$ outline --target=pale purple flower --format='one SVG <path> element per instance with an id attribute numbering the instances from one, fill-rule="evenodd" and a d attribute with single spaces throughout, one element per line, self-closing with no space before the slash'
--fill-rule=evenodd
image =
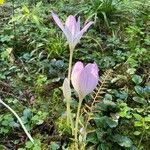
<path id="1" fill-rule="evenodd" d="M 71 78 L 72 84 L 75 90 L 78 94 L 79 96 L 83 98 L 90 93 L 95 89 L 98 83 L 99 78 L 98 71 L 99 71 L 98 67 L 96 63 L 90 63 L 88 64 L 84 67 L 83 63 L 79 61 L 79 62 L 76 63 L 73 68 Z"/>
<path id="2" fill-rule="evenodd" d="M 63 24 L 59 18 L 56 14 L 52 12 L 52 16 L 57 25 L 58 25 L 65 35 L 69 44 L 70 48 L 73 49 L 74 49 L 77 44 L 77 42 L 78 44 L 80 40 L 83 35 L 87 30 L 94 22 L 91 21 L 84 26 L 82 30 L 80 30 L 80 18 L 79 16 L 77 22 L 75 18 L 75 17 L 71 15 L 67 17 L 69 18 L 66 19 L 65 25 L 63 25 Z"/>

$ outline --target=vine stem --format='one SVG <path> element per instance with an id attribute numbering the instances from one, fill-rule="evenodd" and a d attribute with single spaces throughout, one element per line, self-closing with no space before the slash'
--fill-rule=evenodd
<path id="1" fill-rule="evenodd" d="M 78 135 L 77 137 L 78 133 L 78 129 L 79 119 L 81 106 L 83 99 L 82 97 L 79 97 L 79 102 L 78 106 L 76 119 L 75 126 L 75 137 L 74 135 L 75 140 L 75 144 L 76 150 L 78 150 Z"/>
<path id="2" fill-rule="evenodd" d="M 18 120 L 22 127 L 27 136 L 34 145 L 34 140 L 33 139 L 27 130 L 23 123 L 21 119 L 15 111 L 4 102 L 0 99 L 0 103 L 4 105 L 5 107 L 11 111 Z"/>

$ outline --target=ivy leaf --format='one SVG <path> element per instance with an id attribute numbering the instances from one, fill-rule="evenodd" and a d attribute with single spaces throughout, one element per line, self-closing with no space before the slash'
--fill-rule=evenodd
<path id="1" fill-rule="evenodd" d="M 133 134 L 137 136 L 141 134 L 141 132 L 139 131 L 135 131 Z"/>
<path id="2" fill-rule="evenodd" d="M 29 141 L 28 141 L 27 140 L 26 145 L 25 147 L 30 149 L 31 147 L 32 149 L 33 143 Z"/>
<path id="3" fill-rule="evenodd" d="M 56 150 L 60 148 L 60 147 L 57 143 L 53 142 L 52 142 L 50 147 L 51 149 L 52 150 Z"/>
<path id="4" fill-rule="evenodd" d="M 115 142 L 117 142 L 120 146 L 125 147 L 131 147 L 133 142 L 132 143 L 131 139 L 126 136 L 121 136 L 123 135 L 115 134 L 117 135 L 113 135 L 115 136 L 113 137 Z"/>
<path id="5" fill-rule="evenodd" d="M 144 89 L 140 86 L 136 86 L 134 87 L 136 92 L 138 93 L 136 94 L 142 95 L 144 91 Z"/>
<path id="6" fill-rule="evenodd" d="M 98 140 L 96 133 L 89 133 L 87 137 L 87 142 L 90 142 L 94 144 L 97 144 Z"/>
<path id="7" fill-rule="evenodd" d="M 110 150 L 107 144 L 103 144 L 103 143 L 99 145 L 97 149 L 98 150 Z"/>
<path id="8" fill-rule="evenodd" d="M 133 75 L 132 80 L 134 83 L 138 85 L 139 84 L 143 81 L 142 80 L 141 76 L 137 75 Z"/>
<path id="9" fill-rule="evenodd" d="M 132 115 L 134 116 L 136 120 L 142 120 L 143 119 L 141 115 L 135 113 L 135 114 Z"/>
<path id="10" fill-rule="evenodd" d="M 149 115 L 145 117 L 145 121 L 148 122 L 150 122 L 150 115 Z"/>
<path id="11" fill-rule="evenodd" d="M 147 103 L 145 99 L 140 97 L 133 97 L 133 100 L 136 102 L 146 105 Z"/>
<path id="12" fill-rule="evenodd" d="M 118 124 L 118 122 L 111 119 L 112 118 L 107 117 L 106 120 L 106 122 L 110 128 L 113 128 L 117 126 Z"/>
<path id="13" fill-rule="evenodd" d="M 25 108 L 25 110 L 23 112 L 23 116 L 27 118 L 31 118 L 32 114 L 31 109 L 29 108 Z"/>

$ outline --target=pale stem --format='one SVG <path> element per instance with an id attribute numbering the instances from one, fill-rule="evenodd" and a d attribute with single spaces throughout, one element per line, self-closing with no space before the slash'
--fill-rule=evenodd
<path id="1" fill-rule="evenodd" d="M 81 106 L 83 99 L 84 98 L 79 97 L 79 102 L 77 112 L 75 126 L 75 142 L 76 150 L 78 150 L 78 129 L 79 119 Z"/>
<path id="2" fill-rule="evenodd" d="M 27 136 L 34 145 L 34 140 L 33 139 L 27 130 L 22 121 L 15 111 L 5 103 L 0 99 L 0 103 L 2 104 L 13 113 L 18 120 L 22 127 Z"/>
<path id="3" fill-rule="evenodd" d="M 71 113 L 70 105 L 70 101 L 67 101 L 67 123 L 68 127 L 70 123 L 71 124 L 72 132 L 73 135 L 74 133 L 73 134 L 74 131 L 74 127 L 72 118 Z M 74 49 L 70 47 L 70 52 L 69 63 L 68 74 L 68 78 L 70 84 L 71 77 L 71 73 L 72 63 L 73 53 Z"/>
<path id="4" fill-rule="evenodd" d="M 69 119 L 70 121 L 72 133 L 74 136 L 74 128 L 73 121 L 70 108 L 70 102 L 67 102 L 67 124 L 69 127 Z M 68 105 L 69 103 L 69 107 Z"/>
<path id="5" fill-rule="evenodd" d="M 68 79 L 70 83 L 71 77 L 71 71 L 72 65 L 73 53 L 74 49 L 70 48 L 70 53 L 69 62 L 68 75 Z"/>

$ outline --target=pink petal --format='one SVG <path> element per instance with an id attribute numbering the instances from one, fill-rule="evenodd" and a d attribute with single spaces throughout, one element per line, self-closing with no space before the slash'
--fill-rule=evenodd
<path id="1" fill-rule="evenodd" d="M 85 66 L 85 67 L 80 74 L 79 82 L 80 84 L 80 90 L 82 97 L 84 97 L 93 91 L 96 87 L 98 83 L 99 76 L 98 75 L 98 68 L 96 64 L 95 63 L 93 64 L 89 64 Z"/>
<path id="2" fill-rule="evenodd" d="M 90 21 L 90 22 L 86 24 L 80 32 L 82 33 L 82 34 L 86 32 L 91 25 L 95 23 L 92 21 Z"/>
<path id="3" fill-rule="evenodd" d="M 84 67 L 82 62 L 78 61 L 80 62 L 75 63 L 75 64 L 72 70 L 71 78 L 72 84 L 76 92 L 79 94 L 80 88 L 79 89 L 80 85 L 79 87 L 80 83 L 79 82 L 80 74 Z"/>
<path id="4" fill-rule="evenodd" d="M 74 44 L 77 45 L 75 44 L 79 43 L 80 40 L 83 35 L 94 22 L 90 21 L 92 22 L 87 23 L 82 30 L 78 33 L 74 39 Z"/>
<path id="5" fill-rule="evenodd" d="M 76 31 L 76 20 L 74 16 L 70 15 L 69 17 L 68 15 L 67 21 L 66 19 L 65 25 L 71 33 L 73 37 L 75 35 Z"/>
<path id="6" fill-rule="evenodd" d="M 72 34 L 68 28 L 64 27 L 58 16 L 54 13 L 52 11 L 52 16 L 54 20 L 63 32 L 65 35 L 69 44 L 72 43 L 73 40 L 72 35 Z"/>
<path id="7" fill-rule="evenodd" d="M 64 28 L 63 24 L 59 18 L 56 14 L 52 12 L 53 13 L 51 13 L 53 18 L 56 23 L 60 28 L 64 33 Z"/>
<path id="8" fill-rule="evenodd" d="M 69 101 L 70 99 L 71 101 L 71 90 L 69 81 L 66 77 L 65 80 L 64 80 L 62 88 L 63 92 L 64 98 Z"/>
<path id="9" fill-rule="evenodd" d="M 64 32 L 65 35 L 70 46 L 71 43 L 73 43 L 73 38 L 71 33 L 68 29 L 68 28 L 65 27 Z"/>
<path id="10" fill-rule="evenodd" d="M 78 34 L 80 31 L 80 17 L 79 15 L 76 25 L 76 33 Z"/>

